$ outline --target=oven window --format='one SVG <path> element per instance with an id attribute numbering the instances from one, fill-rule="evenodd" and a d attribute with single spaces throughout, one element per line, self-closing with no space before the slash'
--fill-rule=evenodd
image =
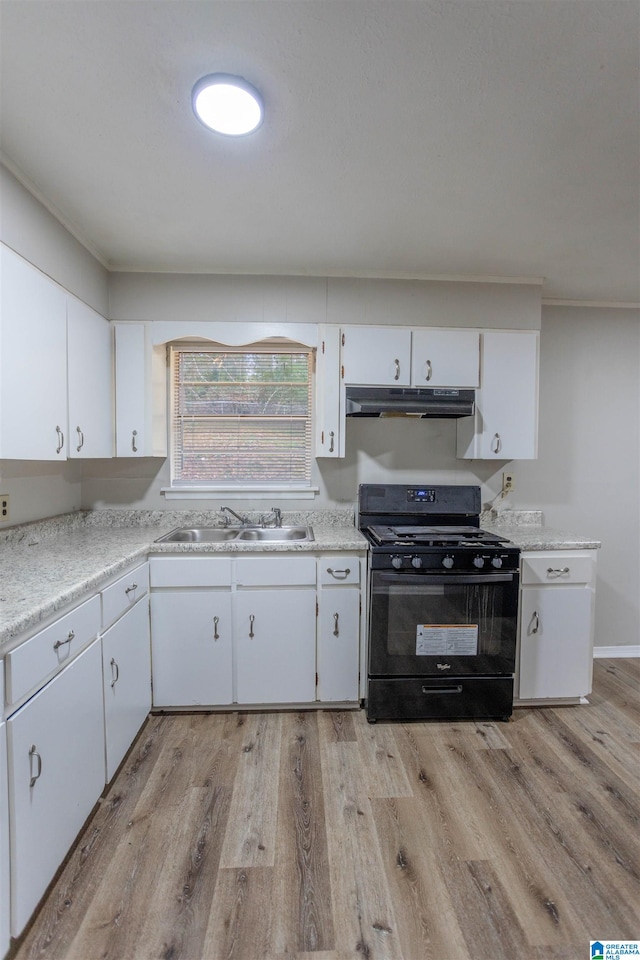
<path id="1" fill-rule="evenodd" d="M 431 660 L 446 658 L 458 672 L 479 672 L 484 668 L 493 673 L 496 669 L 512 672 L 515 659 L 515 646 L 517 603 L 517 580 L 492 580 L 489 575 L 480 582 L 464 583 L 463 576 L 447 582 L 429 583 L 429 576 L 400 576 L 374 571 L 372 575 L 370 618 L 370 666 L 379 674 L 411 675 L 427 672 L 432 668 Z"/>

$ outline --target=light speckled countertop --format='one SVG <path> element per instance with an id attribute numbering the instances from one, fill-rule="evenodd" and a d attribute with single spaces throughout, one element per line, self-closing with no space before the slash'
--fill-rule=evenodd
<path id="1" fill-rule="evenodd" d="M 179 526 L 220 526 L 220 515 L 209 512 L 179 511 L 126 511 L 120 510 L 84 511 L 0 531 L 0 650 L 4 653 L 14 646 L 20 634 L 48 620 L 58 611 L 72 603 L 85 599 L 150 554 L 228 554 L 368 550 L 368 542 L 355 528 L 353 509 L 284 513 L 284 525 L 303 523 L 313 526 L 315 541 L 278 543 L 155 543 L 157 538 Z M 483 527 L 509 539 L 526 550 L 597 549 L 601 543 L 543 526 L 539 511 L 505 511 L 499 518 L 485 513 L 480 520 Z"/>
<path id="2" fill-rule="evenodd" d="M 71 603 L 85 599 L 150 554 L 262 553 L 367 550 L 367 540 L 354 528 L 353 510 L 319 511 L 284 515 L 284 524 L 308 523 L 313 527 L 314 541 L 279 543 L 218 543 L 211 544 L 175 543 L 155 543 L 155 539 L 180 526 L 220 526 L 219 515 L 186 511 L 155 512 L 106 510 L 65 515 L 51 520 L 19 526 L 0 532 L 0 649 L 5 653 L 21 633 L 34 627 Z"/>

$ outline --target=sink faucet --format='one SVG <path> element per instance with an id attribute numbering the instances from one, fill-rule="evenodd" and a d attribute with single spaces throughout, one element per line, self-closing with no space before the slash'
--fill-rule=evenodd
<path id="1" fill-rule="evenodd" d="M 243 515 L 239 514 L 232 509 L 227 506 L 223 506 L 220 508 L 222 513 L 226 513 L 230 514 L 238 520 L 241 524 L 245 526 L 249 524 L 250 522 L 248 517 Z M 227 516 L 224 516 L 225 526 L 228 526 L 229 520 Z"/>
<path id="2" fill-rule="evenodd" d="M 282 514 L 280 508 L 271 508 L 270 514 L 265 514 L 260 517 L 258 521 L 264 528 L 269 521 L 273 520 L 275 528 L 282 528 Z"/>

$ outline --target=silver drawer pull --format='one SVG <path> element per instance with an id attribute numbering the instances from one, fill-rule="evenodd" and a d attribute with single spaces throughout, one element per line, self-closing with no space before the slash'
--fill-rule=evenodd
<path id="1" fill-rule="evenodd" d="M 219 638 L 218 627 L 219 619 L 218 615 L 213 617 L 214 629 L 214 633 L 213 637 L 216 642 Z"/>
<path id="2" fill-rule="evenodd" d="M 400 379 L 400 362 L 398 358 L 394 359 L 395 371 L 394 380 L 397 381 Z"/>
<path id="3" fill-rule="evenodd" d="M 337 637 L 339 636 L 339 612 L 338 614 L 337 612 L 333 614 L 334 620 L 334 626 L 333 635 Z"/>
<path id="4" fill-rule="evenodd" d="M 535 634 L 539 631 L 540 623 L 539 615 L 537 611 L 534 611 L 530 623 L 530 627 L 529 634 Z"/>
<path id="5" fill-rule="evenodd" d="M 77 452 L 80 452 L 84 444 L 84 436 L 81 428 L 77 425 L 76 430 L 78 435 L 78 439 Z"/>
<path id="6" fill-rule="evenodd" d="M 335 435 L 334 431 L 330 431 L 330 444 L 329 451 L 330 453 L 334 452 L 334 439 Z"/>
<path id="7" fill-rule="evenodd" d="M 552 577 L 556 577 L 565 576 L 570 574 L 570 567 L 564 567 L 562 568 L 547 568 L 547 576 Z"/>
<path id="8" fill-rule="evenodd" d="M 497 454 L 501 451 L 502 447 L 502 441 L 499 433 L 495 433 L 492 442 L 492 452 Z"/>
<path id="9" fill-rule="evenodd" d="M 41 756 L 37 751 L 36 746 L 32 744 L 29 751 L 30 777 L 30 788 L 33 787 L 38 778 L 41 776 L 42 770 L 42 760 Z M 37 772 L 33 774 L 33 759 L 35 756 L 37 763 Z"/>
<path id="10" fill-rule="evenodd" d="M 56 425 L 56 431 L 58 439 L 58 445 L 56 449 L 56 454 L 60 453 L 64 445 L 64 434 L 60 427 Z"/>
<path id="11" fill-rule="evenodd" d="M 255 620 L 255 616 L 252 614 L 250 614 L 249 617 L 250 626 L 249 635 L 250 638 L 254 638 L 255 634 L 254 633 L 253 627 Z"/>
<path id="12" fill-rule="evenodd" d="M 349 576 L 351 572 L 350 568 L 340 569 L 327 568 L 327 572 L 335 578 L 338 579 L 345 579 Z"/>
<path id="13" fill-rule="evenodd" d="M 125 594 L 129 594 L 129 593 L 134 591 L 137 590 L 138 586 L 135 582 L 132 585 L 125 589 Z"/>
<path id="14" fill-rule="evenodd" d="M 430 360 L 426 360 L 426 374 L 425 379 L 427 382 L 431 380 L 433 371 L 432 370 L 432 364 Z"/>
<path id="15" fill-rule="evenodd" d="M 75 637 L 75 633 L 72 629 L 65 640 L 59 640 L 54 643 L 53 648 L 55 652 L 61 647 L 72 642 Z"/>
<path id="16" fill-rule="evenodd" d="M 137 443 L 136 445 L 137 430 L 134 429 L 132 432 L 132 438 L 131 445 L 133 453 L 138 451 Z"/>
<path id="17" fill-rule="evenodd" d="M 110 664 L 112 673 L 111 689 L 114 687 L 119 678 L 119 667 L 117 663 L 114 658 L 111 658 Z"/>

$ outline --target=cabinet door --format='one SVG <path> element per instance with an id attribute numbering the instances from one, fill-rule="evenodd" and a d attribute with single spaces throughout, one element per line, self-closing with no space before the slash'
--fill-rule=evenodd
<path id="1" fill-rule="evenodd" d="M 591 623 L 592 589 L 587 585 L 524 587 L 521 592 L 520 629 L 519 696 L 522 700 L 552 698 L 577 698 L 587 695 L 591 689 L 592 665 L 592 642 Z"/>
<path id="2" fill-rule="evenodd" d="M 68 448 L 67 425 L 67 371 L 66 294 L 57 284 L 5 246 L 0 246 L 1 293 L 0 322 L 0 459 L 47 460 L 66 460 Z"/>
<path id="3" fill-rule="evenodd" d="M 151 592 L 153 705 L 157 707 L 169 707 L 231 704 L 233 700 L 232 677 L 232 632 L 231 597 L 229 590 L 179 590 Z"/>
<path id="4" fill-rule="evenodd" d="M 342 389 L 340 379 L 340 328 L 332 326 L 320 327 L 320 340 L 317 353 L 316 372 L 316 436 L 315 453 L 316 457 L 344 457 L 345 438 L 344 423 L 344 410 L 341 401 Z"/>
<path id="5" fill-rule="evenodd" d="M 145 325 L 140 323 L 136 324 L 115 324 L 116 445 L 116 457 L 145 457 L 147 439 L 146 428 L 145 392 L 147 387 L 147 378 L 145 368 Z"/>
<path id="6" fill-rule="evenodd" d="M 106 751 L 106 782 L 110 781 L 146 718 L 151 707 L 151 675 L 149 610 L 148 597 L 141 600 L 119 620 L 103 635 L 102 641 Z"/>
<path id="7" fill-rule="evenodd" d="M 69 296 L 67 304 L 69 433 L 68 456 L 72 458 L 111 458 L 114 451 L 112 340 L 112 328 L 108 321 L 76 298 Z"/>
<path id="8" fill-rule="evenodd" d="M 496 460 L 531 459 L 537 456 L 538 398 L 538 333 L 534 331 L 490 331 L 482 334 L 481 386 L 476 393 L 476 416 L 458 420 L 458 456 Z"/>
<path id="9" fill-rule="evenodd" d="M 11 831 L 11 920 L 13 937 L 20 934 L 48 884 L 71 846 L 104 787 L 104 719 L 102 701 L 102 667 L 100 641 L 95 641 L 61 673 L 7 720 L 9 763 L 9 788 Z"/>
<path id="10" fill-rule="evenodd" d="M 315 700 L 316 674 L 316 589 L 296 589 L 258 590 L 239 591 L 235 598 L 234 632 L 236 649 L 237 683 L 237 702 L 241 704 L 308 702 Z"/>
<path id="11" fill-rule="evenodd" d="M 411 381 L 413 386 L 474 388 L 479 385 L 480 353 L 479 348 L 479 332 L 472 330 L 456 330 L 425 329 L 412 331 Z"/>
<path id="12" fill-rule="evenodd" d="M 359 693 L 360 601 L 360 588 L 346 587 L 322 588 L 319 599 L 318 646 L 317 651 L 318 701 L 357 701 Z"/>
<path id="13" fill-rule="evenodd" d="M 8 800 L 7 765 L 6 736 L 6 727 L 5 723 L 0 723 L 0 956 L 4 957 L 8 952 L 10 944 L 10 913 L 9 909 L 10 899 L 9 863 L 9 823 Z"/>
<path id="14" fill-rule="evenodd" d="M 399 327 L 375 327 L 354 325 L 343 330 L 342 363 L 344 383 L 378 385 L 409 385 L 411 372 L 411 329 Z"/>

